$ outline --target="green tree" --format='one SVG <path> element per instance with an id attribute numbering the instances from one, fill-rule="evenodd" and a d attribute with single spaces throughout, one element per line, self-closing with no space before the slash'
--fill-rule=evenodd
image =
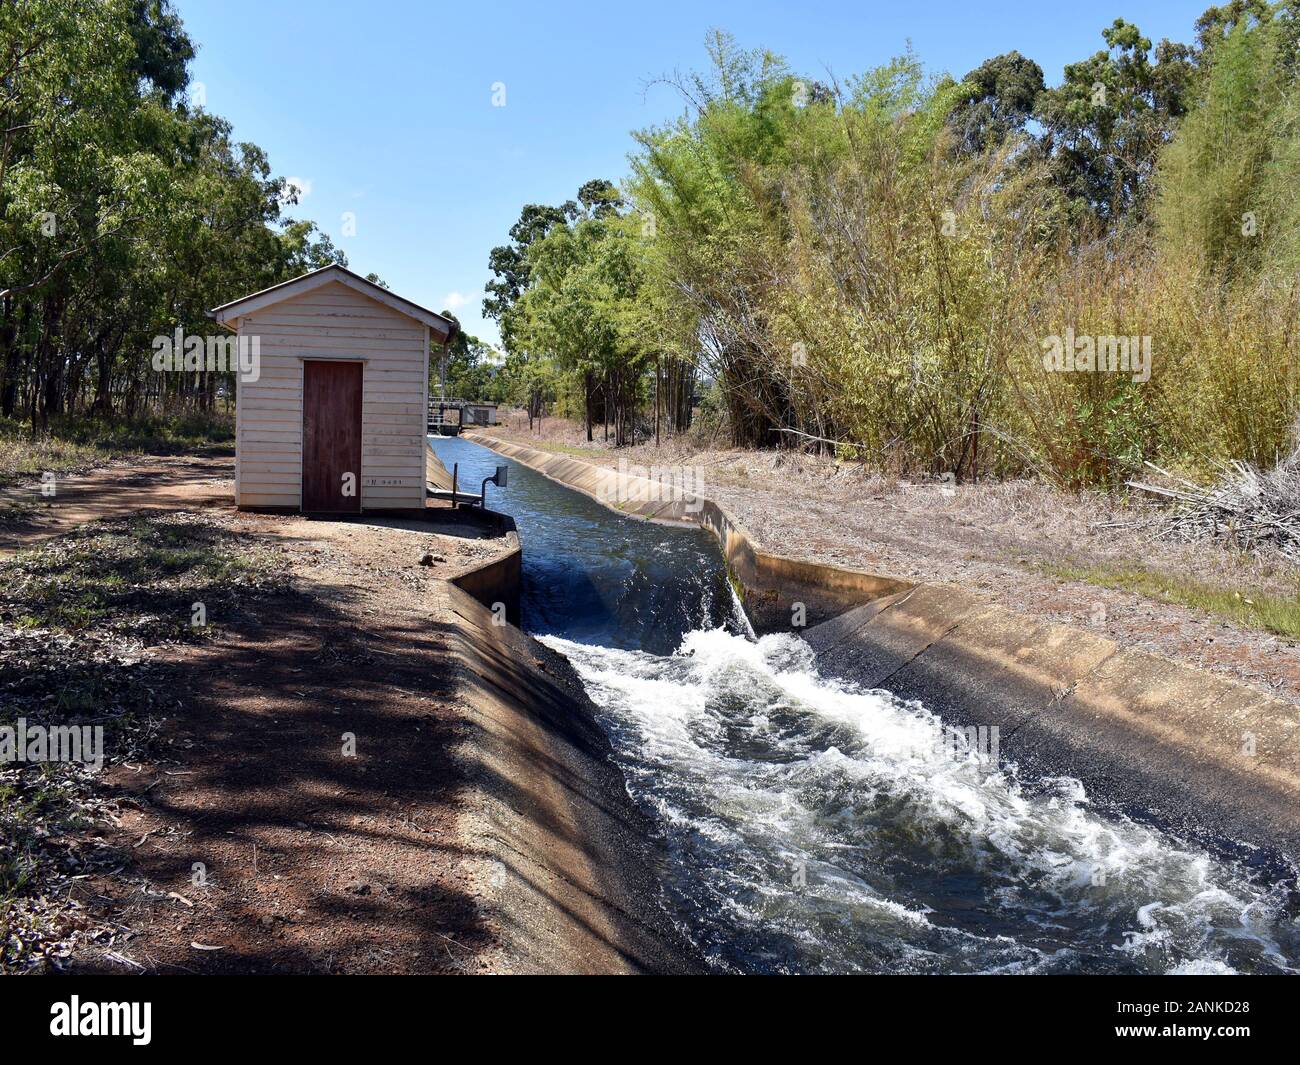
<path id="1" fill-rule="evenodd" d="M 205 309 L 243 293 L 344 257 L 310 222 L 283 219 L 284 182 L 273 178 L 264 153 L 254 145 L 232 143 L 229 124 L 184 100 L 193 46 L 171 5 L 162 0 L 10 0 L 0 5 L 0 414 L 27 413 L 35 427 L 76 408 L 134 414 L 151 404 L 211 405 L 218 382 L 213 374 L 155 376 L 150 369 L 151 337 L 180 327 L 193 333 L 208 330 Z"/>
<path id="2" fill-rule="evenodd" d="M 531 204 L 525 205 L 518 220 L 509 231 L 510 243 L 492 248 L 489 257 L 489 266 L 495 276 L 485 285 L 487 294 L 483 302 L 483 315 L 498 322 L 506 350 L 512 350 L 516 325 L 515 307 L 528 286 L 530 278 L 528 252 L 533 243 L 545 237 L 552 227 L 564 224 L 579 212 L 572 200 L 559 207 Z"/>
<path id="3" fill-rule="evenodd" d="M 1193 48 L 1163 39 L 1155 48 L 1134 24 L 1118 19 L 1101 33 L 1108 48 L 1065 68 L 1063 83 L 1040 94 L 1035 116 L 1044 128 L 1043 148 L 1051 161 L 1055 179 L 1078 209 L 1108 220 L 1116 220 L 1131 211 L 1144 209 L 1157 156 L 1186 110 L 1194 65 Z"/>
<path id="4" fill-rule="evenodd" d="M 1014 51 L 987 60 L 961 80 L 969 92 L 954 110 L 950 120 L 956 132 L 959 147 L 967 154 L 979 154 L 1004 143 L 1012 134 L 1025 134 L 1045 87 L 1043 71 L 1037 63 Z"/>
<path id="5" fill-rule="evenodd" d="M 441 314 L 456 323 L 456 331 L 446 350 L 436 349 L 430 365 L 430 394 L 454 398 L 500 402 L 513 397 L 502 395 L 495 354 L 488 344 L 462 329 L 456 316 L 447 309 Z"/>

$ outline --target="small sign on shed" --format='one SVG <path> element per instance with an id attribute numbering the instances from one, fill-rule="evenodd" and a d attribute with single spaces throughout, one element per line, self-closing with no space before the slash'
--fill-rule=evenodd
<path id="1" fill-rule="evenodd" d="M 238 508 L 337 513 L 424 507 L 429 343 L 446 344 L 454 334 L 455 322 L 400 297 L 341 266 L 332 265 L 213 309 L 212 317 L 250 342 L 247 349 L 255 353 L 252 372 L 238 374 L 236 402 L 236 501 Z"/>

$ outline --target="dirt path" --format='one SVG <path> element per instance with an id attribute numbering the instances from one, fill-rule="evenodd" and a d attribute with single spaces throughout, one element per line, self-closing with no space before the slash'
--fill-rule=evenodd
<path id="1" fill-rule="evenodd" d="M 53 495 L 44 494 L 39 481 L 0 490 L 0 556 L 12 555 L 15 551 L 58 536 L 85 522 L 143 512 L 193 509 L 229 504 L 233 498 L 234 459 L 230 456 L 202 457 L 157 458 L 144 464 L 116 462 L 84 474 L 59 475 L 52 484 Z"/>
<path id="2" fill-rule="evenodd" d="M 232 536 L 249 533 L 276 552 L 291 589 L 259 601 L 254 614 L 208 618 L 218 636 L 199 645 L 163 644 L 155 652 L 173 668 L 175 712 L 163 725 L 155 760 L 112 766 L 102 782 L 119 809 L 118 823 L 98 836 L 122 857 L 118 873 L 81 879 L 73 897 L 95 917 L 107 916 L 124 931 L 117 941 L 78 949 L 74 970 L 110 972 L 459 972 L 476 970 L 490 937 L 481 921 L 459 820 L 463 781 L 455 763 L 466 715 L 456 703 L 446 648 L 447 620 L 430 605 L 440 579 L 500 553 L 504 545 L 466 525 L 380 519 L 353 524 L 230 511 L 230 461 L 178 459 L 101 470 L 60 483 L 54 503 L 0 541 L 11 551 L 63 534 L 82 522 L 154 511 L 197 510 Z"/>
<path id="3" fill-rule="evenodd" d="M 457 822 L 462 782 L 453 757 L 463 726 L 447 673 L 445 620 L 432 615 L 426 598 L 436 575 L 488 547 L 421 530 L 243 517 L 234 520 L 279 539 L 297 591 L 260 605 L 257 622 L 236 624 L 218 643 L 184 651 L 177 665 L 189 684 L 163 738 L 173 756 L 155 763 L 114 769 L 109 782 L 127 798 L 114 843 L 132 858 L 124 877 L 87 884 L 87 896 L 108 902 L 133 934 L 121 947 L 80 955 L 79 968 L 119 971 L 133 963 L 155 972 L 452 972 L 473 969 L 488 938 L 480 923 Z M 417 560 L 431 547 L 448 562 L 425 568 Z"/>
<path id="4" fill-rule="evenodd" d="M 525 425 L 491 430 L 503 439 L 608 466 L 687 467 L 702 483 L 700 493 L 725 507 L 765 549 L 788 557 L 855 568 L 916 581 L 952 582 L 1017 611 L 1095 631 L 1129 648 L 1140 649 L 1229 677 L 1300 705 L 1300 648 L 1294 640 L 1238 625 L 1205 612 L 1132 592 L 1054 575 L 1062 567 L 1140 568 L 1293 597 L 1300 577 L 1291 567 L 1206 545 L 1174 545 L 1132 529 L 1098 528 L 1102 523 L 1134 517 L 1113 500 L 1098 496 L 1069 497 L 1032 482 L 971 486 L 898 483 L 863 474 L 853 468 L 801 454 L 703 448 L 693 440 L 615 450 L 585 440 L 579 426 L 552 417 L 541 434 L 529 433 Z"/>

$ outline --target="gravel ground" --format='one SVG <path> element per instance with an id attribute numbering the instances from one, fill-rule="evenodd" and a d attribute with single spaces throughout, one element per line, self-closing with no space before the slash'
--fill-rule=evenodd
<path id="1" fill-rule="evenodd" d="M 1102 523 L 1139 520 L 1145 513 L 1115 496 L 1065 494 L 1029 480 L 973 485 L 897 482 L 833 460 L 793 452 L 749 451 L 710 446 L 692 438 L 613 450 L 599 439 L 588 445 L 580 425 L 549 417 L 540 433 L 528 431 L 526 421 L 493 429 L 503 440 L 564 453 L 599 465 L 690 466 L 704 494 L 726 508 L 764 548 L 780 555 L 923 581 L 949 582 L 973 589 L 993 601 L 1030 614 L 1100 632 L 1126 647 L 1138 648 L 1234 678 L 1263 691 L 1300 704 L 1300 649 L 1293 640 L 1245 627 L 1195 609 L 1081 581 L 1058 579 L 1048 569 L 1131 566 L 1228 587 L 1295 595 L 1300 572 L 1278 557 L 1251 557 L 1214 544 L 1173 544 L 1142 528 L 1102 528 Z"/>

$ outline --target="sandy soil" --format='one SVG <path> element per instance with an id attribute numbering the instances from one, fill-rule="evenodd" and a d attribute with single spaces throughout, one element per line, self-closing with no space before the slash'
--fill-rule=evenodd
<path id="1" fill-rule="evenodd" d="M 118 796 L 119 822 L 101 835 L 123 857 L 120 873 L 81 880 L 78 901 L 93 915 L 110 914 L 123 933 L 115 943 L 79 950 L 73 970 L 112 972 L 461 972 L 478 970 L 491 937 L 481 921 L 459 821 L 465 786 L 454 755 L 466 726 L 444 651 L 450 619 L 439 616 L 428 594 L 437 580 L 498 555 L 504 543 L 461 525 L 389 520 L 338 522 L 236 513 L 228 507 L 234 485 L 207 466 L 176 460 L 153 470 L 100 470 L 69 485 L 64 505 L 31 533 L 33 539 L 62 532 L 77 520 L 141 509 L 212 505 L 206 517 L 233 532 L 253 533 L 279 555 L 291 590 L 258 603 L 255 617 L 211 618 L 220 635 L 206 645 L 162 647 L 180 679 L 176 714 L 164 724 L 161 757 L 106 770 L 105 786 Z"/>
<path id="2" fill-rule="evenodd" d="M 1229 586 L 1294 595 L 1300 573 L 1278 559 L 1250 557 L 1215 545 L 1174 545 L 1138 528 L 1101 528 L 1102 523 L 1132 520 L 1140 515 L 1117 500 L 1096 495 L 1071 496 L 1028 481 L 973 486 L 893 482 L 829 460 L 792 452 L 746 451 L 707 446 L 690 439 L 611 450 L 599 439 L 588 445 L 580 425 L 548 417 L 541 433 L 528 431 L 526 420 L 491 430 L 505 440 L 557 451 L 603 465 L 690 466 L 702 483 L 701 493 L 725 507 L 766 549 L 782 555 L 907 578 L 958 583 L 1010 608 L 1103 633 L 1126 647 L 1139 648 L 1228 676 L 1300 704 L 1300 650 L 1293 641 L 1239 626 L 1200 611 L 1135 594 L 1055 577 L 1044 567 L 1137 566 Z"/>

